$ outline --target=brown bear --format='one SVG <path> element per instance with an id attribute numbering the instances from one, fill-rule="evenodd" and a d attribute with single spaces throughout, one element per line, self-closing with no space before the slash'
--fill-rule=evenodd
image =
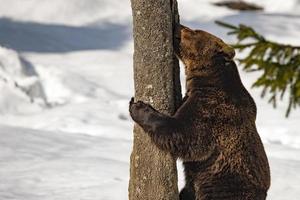
<path id="1" fill-rule="evenodd" d="M 140 101 L 136 102 L 132 99 L 129 109 L 132 119 L 148 133 L 155 145 L 161 149 L 169 152 L 183 161 L 186 185 L 180 193 L 180 200 L 265 200 L 270 184 L 270 174 L 269 165 L 263 145 L 256 129 L 256 104 L 241 82 L 236 65 L 233 60 L 235 54 L 234 49 L 215 36 L 201 30 L 193 30 L 180 25 L 175 35 L 175 52 L 178 58 L 184 63 L 185 67 L 187 93 L 183 103 L 173 116 L 168 116 L 159 112 L 149 105 Z"/>

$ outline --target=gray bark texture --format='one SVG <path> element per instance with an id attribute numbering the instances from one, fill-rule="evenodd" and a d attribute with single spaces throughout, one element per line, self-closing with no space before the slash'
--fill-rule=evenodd
<path id="1" fill-rule="evenodd" d="M 181 90 L 179 78 L 179 68 L 178 61 L 175 57 L 173 51 L 173 29 L 175 22 L 179 22 L 179 18 L 176 0 L 131 0 L 133 16 L 134 52 L 134 71 L 135 93 L 135 101 L 140 100 L 150 104 L 159 111 L 170 115 L 174 113 L 181 100 Z M 176 159 L 169 154 L 158 149 L 152 142 L 147 134 L 137 125 L 134 126 L 134 139 L 133 150 L 131 155 L 130 170 L 129 195 L 129 200 L 179 200 L 177 181 L 177 176 Z"/>

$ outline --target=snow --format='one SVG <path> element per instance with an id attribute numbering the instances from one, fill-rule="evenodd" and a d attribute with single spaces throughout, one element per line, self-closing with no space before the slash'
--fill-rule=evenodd
<path id="1" fill-rule="evenodd" d="M 80 134 L 69 135 L 68 133 L 58 132 L 49 132 L 2 126 L 1 131 L 0 150 L 1 148 L 0 167 L 0 199 L 49 200 L 58 199 L 62 200 L 69 199 L 116 199 L 126 196 L 126 190 L 128 179 L 128 175 L 129 168 L 127 160 L 127 155 L 122 152 L 129 152 L 131 141 L 120 139 L 109 139 Z M 120 189 L 118 193 L 114 192 L 116 188 Z"/>
<path id="2" fill-rule="evenodd" d="M 93 23 L 96 21 L 100 21 L 108 23 L 117 23 L 121 22 L 126 23 L 130 20 L 131 13 L 130 3 L 127 1 L 105 0 L 89 0 L 85 1 L 79 0 L 53 0 L 49 1 L 43 0 L 30 0 L 22 1 L 14 0 L 10 1 L 4 0 L 0 0 L 0 5 L 1 3 L 0 12 L 2 17 L 6 17 L 19 20 L 18 21 L 26 22 L 30 21 L 45 24 L 58 24 L 78 26 L 85 26 Z"/>
<path id="3" fill-rule="evenodd" d="M 134 95 L 132 61 L 133 46 L 131 28 L 131 10 L 129 1 L 105 0 L 55 0 L 49 1 L 41 0 L 11 1 L 0 0 L 0 87 L 1 91 L 0 108 L 0 199 L 29 200 L 63 200 L 67 199 L 82 200 L 104 199 L 103 200 L 127 199 L 127 190 L 129 175 L 129 160 L 132 142 L 132 130 L 133 124 L 128 114 L 128 100 Z M 268 198 L 274 200 L 297 199 L 300 195 L 300 174 L 300 159 L 299 110 L 293 111 L 287 120 L 284 116 L 287 102 L 281 102 L 275 110 L 267 103 L 267 99 L 260 99 L 260 90 L 250 86 L 259 74 L 240 72 L 244 83 L 256 101 L 258 109 L 257 127 L 264 143 L 271 164 L 272 184 Z M 214 19 L 236 24 L 243 23 L 254 27 L 268 38 L 280 42 L 300 45 L 300 40 L 298 36 L 300 24 L 299 18 L 300 2 L 296 0 L 285 1 L 281 0 L 250 0 L 265 7 L 265 12 L 252 13 L 248 12 L 243 13 L 213 6 L 209 0 L 178 0 L 182 23 L 192 27 L 204 29 L 221 37 L 229 43 L 235 39 L 226 35 L 226 30 L 214 24 Z M 183 186 L 182 168 L 179 162 L 179 187 Z M 244 56 L 241 52 L 236 56 Z"/>

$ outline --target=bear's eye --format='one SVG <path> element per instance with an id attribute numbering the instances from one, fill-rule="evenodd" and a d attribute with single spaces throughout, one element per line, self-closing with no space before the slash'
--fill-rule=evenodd
<path id="1" fill-rule="evenodd" d="M 223 55 L 224 53 L 223 48 L 222 50 L 221 46 L 217 45 L 215 50 L 215 54 L 218 55 Z"/>
<path id="2" fill-rule="evenodd" d="M 224 60 L 226 58 L 226 54 L 221 48 L 216 50 L 215 49 L 214 56 L 212 56 L 216 59 L 219 59 Z"/>

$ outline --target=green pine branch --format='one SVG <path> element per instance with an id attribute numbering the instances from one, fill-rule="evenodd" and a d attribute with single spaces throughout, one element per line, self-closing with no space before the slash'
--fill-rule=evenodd
<path id="1" fill-rule="evenodd" d="M 217 24 L 231 30 L 227 33 L 230 35 L 235 35 L 238 39 L 237 43 L 232 45 L 236 50 L 241 51 L 246 49 L 250 50 L 247 56 L 238 60 L 246 72 L 261 71 L 262 75 L 253 83 L 253 87 L 258 87 L 262 88 L 262 97 L 265 97 L 266 94 L 270 94 L 269 102 L 273 104 L 274 107 L 276 107 L 278 100 L 282 100 L 285 95 L 288 95 L 289 100 L 286 112 L 286 117 L 288 117 L 292 109 L 296 109 L 300 104 L 300 47 L 273 42 L 268 40 L 258 33 L 253 28 L 241 24 L 237 26 L 218 21 L 216 21 Z"/>

